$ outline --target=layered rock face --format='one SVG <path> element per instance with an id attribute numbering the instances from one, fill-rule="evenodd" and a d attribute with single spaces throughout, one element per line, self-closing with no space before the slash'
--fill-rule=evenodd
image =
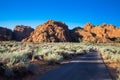
<path id="1" fill-rule="evenodd" d="M 13 39 L 17 41 L 20 41 L 25 38 L 29 37 L 31 32 L 35 30 L 34 29 L 28 26 L 21 25 L 17 25 L 14 29 L 13 34 Z"/>
<path id="2" fill-rule="evenodd" d="M 51 20 L 48 21 L 42 25 L 37 26 L 35 30 L 34 29 L 34 33 L 33 31 L 29 37 L 22 40 L 22 42 L 27 42 L 25 41 L 30 42 L 67 42 L 71 41 L 70 33 L 68 27 L 65 23 L 60 22 Z"/>
<path id="3" fill-rule="evenodd" d="M 84 29 L 77 29 L 76 32 L 78 35 L 82 36 L 82 41 L 85 42 L 91 41 L 96 42 L 109 42 L 113 41 L 117 38 L 120 37 L 120 28 L 114 28 L 116 27 L 110 24 L 108 25 L 109 24 L 104 24 L 97 26 L 95 26 L 89 23 L 87 23 L 86 25 L 85 23 Z"/>
<path id="4" fill-rule="evenodd" d="M 6 28 L 0 27 L 0 41 L 5 41 L 12 40 L 12 30 Z"/>

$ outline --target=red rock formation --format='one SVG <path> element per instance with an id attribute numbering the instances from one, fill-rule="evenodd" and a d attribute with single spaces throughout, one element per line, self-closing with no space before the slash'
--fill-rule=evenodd
<path id="1" fill-rule="evenodd" d="M 88 41 L 101 42 L 110 42 L 115 40 L 111 40 L 114 38 L 114 39 L 120 37 L 120 29 L 118 28 L 114 28 L 116 27 L 110 24 L 108 25 L 109 24 L 104 24 L 97 26 L 94 27 L 94 26 L 90 24 L 86 24 L 84 27 L 84 30 L 83 29 L 80 33 L 80 35 L 84 36 L 83 37 L 83 41 Z M 84 33 L 83 33 L 85 29 L 85 31 L 88 31 L 85 33 L 89 33 L 89 35 L 88 35 Z M 90 35 L 90 34 L 94 34 L 91 36 Z"/>
<path id="2" fill-rule="evenodd" d="M 69 30 L 67 25 L 64 23 L 56 21 L 50 20 L 45 23 L 41 25 L 37 26 L 35 30 L 27 26 L 22 26 L 24 25 L 17 26 L 14 28 L 14 32 L 13 32 L 9 29 L 0 27 L 0 41 L 11 40 L 15 39 L 13 40 L 21 41 L 22 39 L 22 42 L 69 42 L 71 41 L 76 42 L 80 41 L 87 42 L 91 41 L 94 42 L 109 42 L 114 41 L 120 38 L 120 28 L 116 28 L 114 25 L 110 24 L 104 24 L 97 26 L 95 26 L 89 23 L 85 24 L 84 28 L 77 27 L 72 30 Z"/>
<path id="3" fill-rule="evenodd" d="M 75 34 L 77 34 L 78 38 L 81 38 L 82 43 L 83 42 L 87 42 L 92 41 L 96 42 L 95 34 L 93 34 L 90 32 L 89 32 L 88 28 L 87 30 L 85 29 L 86 30 L 78 28 L 75 30 Z M 80 39 L 78 39 L 78 40 L 79 40 Z"/>
<path id="4" fill-rule="evenodd" d="M 109 24 L 104 24 L 97 26 L 95 26 L 89 23 L 85 24 L 84 28 L 77 27 L 72 30 L 69 30 L 67 25 L 64 24 L 64 23 L 51 20 L 48 21 L 44 24 L 43 25 L 39 25 L 35 30 L 35 31 L 31 33 L 31 35 L 27 38 L 23 39 L 22 42 L 27 42 L 25 41 L 32 42 L 66 42 L 71 41 L 76 42 L 80 41 L 87 42 L 91 41 L 94 42 L 108 42 L 115 41 L 115 39 L 120 37 L 120 28 L 114 28 L 116 27 L 110 24 L 108 25 Z"/>
<path id="5" fill-rule="evenodd" d="M 98 42 L 108 42 L 113 41 L 110 39 L 120 37 L 120 33 L 119 29 L 114 27 L 114 26 L 110 24 L 111 25 L 106 24 L 102 24 L 102 25 L 94 27 L 91 31 L 93 33 L 95 33 L 98 39 Z"/>
<path id="6" fill-rule="evenodd" d="M 30 36 L 30 34 L 34 29 L 28 26 L 21 25 L 17 25 L 14 29 L 13 36 L 14 40 L 18 41 L 22 41 L 21 40 Z"/>
<path id="7" fill-rule="evenodd" d="M 73 37 L 71 38 L 74 38 L 75 37 L 75 38 L 77 41 L 79 38 L 80 35 L 82 40 L 84 42 L 94 41 L 92 42 L 108 42 L 115 41 L 115 39 L 120 37 L 120 28 L 114 28 L 116 27 L 110 24 L 108 25 L 109 24 L 104 24 L 97 26 L 93 26 L 92 24 L 88 23 L 86 24 L 85 25 L 83 29 L 81 28 L 75 28 L 74 31 L 74 35 L 76 34 L 77 35 L 77 39 L 76 38 L 76 36 Z M 72 34 L 73 36 L 73 33 Z"/>
<path id="8" fill-rule="evenodd" d="M 5 41 L 12 40 L 12 30 L 6 28 L 0 27 L 0 41 Z"/>
<path id="9" fill-rule="evenodd" d="M 51 20 L 48 21 L 42 25 L 37 26 L 35 30 L 34 29 L 34 33 L 33 31 L 29 37 L 22 40 L 22 42 L 27 42 L 25 41 L 32 42 L 67 42 L 71 41 L 70 35 L 68 27 L 65 23 L 60 22 Z"/>
<path id="10" fill-rule="evenodd" d="M 71 36 L 72 42 L 81 42 L 83 37 L 83 36 L 79 34 L 79 30 L 80 31 L 84 28 L 82 28 L 78 26 L 78 27 L 73 28 L 75 29 L 70 30 L 70 34 Z"/>
<path id="11" fill-rule="evenodd" d="M 87 32 L 91 32 L 91 29 L 95 27 L 95 26 L 89 23 L 88 23 L 84 25 L 84 30 L 89 31 Z"/>

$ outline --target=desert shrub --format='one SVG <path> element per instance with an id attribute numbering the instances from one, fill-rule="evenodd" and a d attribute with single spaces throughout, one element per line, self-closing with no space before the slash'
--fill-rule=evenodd
<path id="1" fill-rule="evenodd" d="M 39 44 L 32 43 L 28 43 L 12 42 L 3 42 L 1 43 L 0 44 L 0 62 L 1 60 L 0 67 L 0 74 L 3 74 L 8 77 L 12 76 L 15 77 L 19 76 L 23 76 L 30 73 L 35 73 L 36 71 L 36 66 L 35 64 L 31 64 L 30 61 L 35 59 L 44 61 L 45 62 L 48 64 L 58 64 L 64 59 L 71 59 L 78 54 L 83 54 L 83 53 L 85 54 L 89 52 L 89 49 L 91 49 L 91 44 L 86 45 L 83 43 L 37 43 Z"/>
<path id="2" fill-rule="evenodd" d="M 62 55 L 58 55 L 57 53 L 53 53 L 51 54 L 51 53 L 47 55 L 49 56 L 45 56 L 44 59 L 45 60 L 47 64 L 58 64 L 62 61 L 63 57 Z"/>
<path id="3" fill-rule="evenodd" d="M 119 74 L 117 80 L 120 80 L 120 76 Z"/>
<path id="4" fill-rule="evenodd" d="M 66 53 L 65 54 L 64 52 L 60 54 L 63 56 L 63 59 L 72 59 L 72 56 L 70 54 Z"/>
<path id="5" fill-rule="evenodd" d="M 99 49 L 98 50 L 102 55 L 103 58 L 109 60 L 110 62 L 114 62 L 119 63 L 119 57 L 120 55 L 118 54 L 120 50 L 119 47 L 111 46 L 97 46 L 95 47 Z"/>
<path id="6" fill-rule="evenodd" d="M 8 77 L 21 77 L 25 76 L 25 75 L 30 73 L 31 72 L 32 74 L 32 70 L 28 69 L 30 65 L 29 59 L 28 58 L 25 54 L 19 53 L 15 52 L 17 53 L 4 53 L 0 54 L 1 63 L 0 68 L 0 72 L 3 76 Z"/>
<path id="7" fill-rule="evenodd" d="M 116 80 L 120 80 L 120 68 L 118 68 L 117 71 L 118 72 L 118 76 Z"/>
<path id="8" fill-rule="evenodd" d="M 120 37 L 116 38 L 114 42 L 119 43 L 120 43 Z"/>

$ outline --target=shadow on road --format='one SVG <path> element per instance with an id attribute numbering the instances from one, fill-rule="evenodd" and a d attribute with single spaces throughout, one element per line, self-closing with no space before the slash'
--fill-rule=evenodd
<path id="1" fill-rule="evenodd" d="M 91 49 L 89 53 L 85 55 L 84 55 L 81 57 L 79 57 L 71 61 L 64 65 L 60 66 L 60 67 L 50 71 L 46 73 L 41 76 L 39 76 L 35 79 L 38 80 L 112 80 L 110 76 L 108 70 L 107 72 L 106 66 L 105 66 L 101 57 L 96 50 Z"/>

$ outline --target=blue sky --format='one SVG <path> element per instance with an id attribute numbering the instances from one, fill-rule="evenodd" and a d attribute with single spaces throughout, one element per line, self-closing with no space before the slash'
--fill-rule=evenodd
<path id="1" fill-rule="evenodd" d="M 0 0 L 0 26 L 1 26 L 13 29 L 15 26 L 16 25 L 21 25 L 21 24 L 30 26 L 34 28 L 38 25 L 43 23 L 50 19 L 64 22 L 68 25 L 70 29 L 71 29 L 77 26 L 82 26 L 86 23 L 89 22 L 94 24 L 97 25 L 104 23 L 113 24 L 117 26 L 120 26 L 120 0 Z"/>

